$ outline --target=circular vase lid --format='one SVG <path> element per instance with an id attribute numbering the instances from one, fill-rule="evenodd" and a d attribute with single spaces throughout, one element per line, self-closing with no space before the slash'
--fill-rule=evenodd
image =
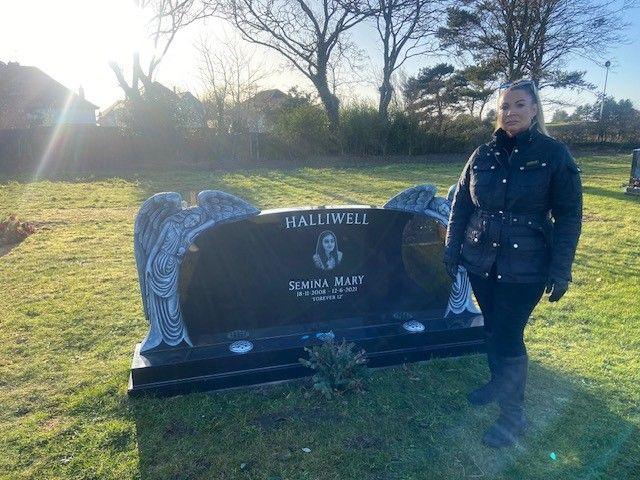
<path id="1" fill-rule="evenodd" d="M 411 320 L 411 321 L 406 322 L 403 324 L 403 328 L 407 331 L 413 333 L 424 332 L 425 328 L 424 324 L 415 320 Z"/>
<path id="2" fill-rule="evenodd" d="M 232 343 L 229 348 L 230 351 L 234 353 L 241 354 L 247 353 L 253 349 L 253 343 L 249 341 L 245 340 L 241 340 Z"/>

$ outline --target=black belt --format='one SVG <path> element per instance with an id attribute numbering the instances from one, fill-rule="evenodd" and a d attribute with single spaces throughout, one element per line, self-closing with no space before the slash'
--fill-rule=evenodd
<path id="1" fill-rule="evenodd" d="M 479 218 L 495 218 L 509 224 L 530 225 L 537 224 L 538 227 L 547 220 L 548 214 L 537 213 L 527 214 L 517 214 L 506 211 L 490 211 L 481 209 L 477 209 L 476 212 Z"/>

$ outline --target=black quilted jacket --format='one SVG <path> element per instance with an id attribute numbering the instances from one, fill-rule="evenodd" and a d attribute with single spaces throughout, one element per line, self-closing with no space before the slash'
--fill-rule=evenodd
<path id="1" fill-rule="evenodd" d="M 465 166 L 458 182 L 453 200 L 446 239 L 445 260 L 461 264 L 470 272 L 487 276 L 495 261 L 499 281 L 520 283 L 546 281 L 549 277 L 571 281 L 571 268 L 581 229 L 582 213 L 582 194 L 580 170 L 564 145 L 552 138 L 542 134 L 534 127 L 517 135 L 515 145 L 510 154 L 507 148 L 507 138 L 504 130 L 497 130 L 491 142 L 480 146 L 473 153 Z"/>

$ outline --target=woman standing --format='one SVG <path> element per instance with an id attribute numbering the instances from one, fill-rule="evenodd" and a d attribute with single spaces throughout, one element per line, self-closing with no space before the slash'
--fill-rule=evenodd
<path id="1" fill-rule="evenodd" d="M 475 150 L 465 166 L 458 182 L 452 205 L 446 240 L 445 262 L 448 273 L 453 279 L 461 264 L 468 272 L 471 284 L 485 321 L 487 356 L 492 379 L 487 383 L 468 394 L 471 405 L 481 405 L 496 401 L 500 407 L 500 414 L 495 424 L 484 434 L 483 442 L 495 448 L 513 444 L 523 433 L 526 425 L 523 408 L 528 359 L 523 338 L 523 332 L 529 316 L 545 291 L 550 294 L 549 301 L 558 301 L 565 293 L 571 280 L 571 268 L 581 228 L 582 204 L 580 171 L 564 144 L 548 136 L 544 123 L 539 95 L 534 82 L 527 79 L 503 85 L 498 100 L 498 126 L 491 141 Z"/>

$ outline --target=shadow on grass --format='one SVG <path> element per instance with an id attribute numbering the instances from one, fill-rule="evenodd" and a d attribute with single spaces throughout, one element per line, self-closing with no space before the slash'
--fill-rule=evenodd
<path id="1" fill-rule="evenodd" d="M 440 182 L 451 183 L 451 178 L 439 171 L 428 171 L 428 166 L 410 165 L 410 171 L 399 169 L 398 165 L 388 166 L 373 166 L 370 170 L 353 168 L 327 169 L 298 168 L 284 171 L 271 169 L 230 172 L 226 175 L 216 176 L 210 173 L 197 176 L 185 174 L 174 180 L 167 178 L 149 178 L 140 184 L 140 201 L 144 200 L 159 192 L 166 191 L 177 191 L 188 203 L 193 204 L 192 194 L 205 190 L 221 190 L 235 195 L 263 209 L 321 205 L 373 205 L 380 206 L 392 197 L 407 188 L 424 183 L 436 184 Z M 388 193 L 377 201 L 371 201 L 371 193 L 380 187 L 381 182 L 387 184 Z M 446 195 L 447 189 L 437 192 L 441 196 Z"/>
<path id="2" fill-rule="evenodd" d="M 470 356 L 378 370 L 373 374 L 369 392 L 330 400 L 320 398 L 300 382 L 225 393 L 195 394 L 165 399 L 145 398 L 132 400 L 132 409 L 136 420 L 141 477 L 145 479 L 205 479 L 241 478 L 264 479 L 450 479 L 473 478 L 523 479 L 557 478 L 568 479 L 604 478 L 611 479 L 633 478 L 640 449 L 639 428 L 612 411 L 606 402 L 607 392 L 598 392 L 578 379 L 560 376 L 534 362 L 531 369 L 527 405 L 531 426 L 525 439 L 512 448 L 495 451 L 481 445 L 480 437 L 497 415 L 496 406 L 473 409 L 466 404 L 465 393 L 487 376 L 481 356 Z"/>
<path id="3" fill-rule="evenodd" d="M 622 189 L 618 190 L 613 190 L 605 188 L 597 187 L 587 185 L 583 187 L 583 193 L 595 195 L 609 198 L 617 200 L 623 200 L 629 202 L 640 203 L 640 197 L 626 194 Z"/>

